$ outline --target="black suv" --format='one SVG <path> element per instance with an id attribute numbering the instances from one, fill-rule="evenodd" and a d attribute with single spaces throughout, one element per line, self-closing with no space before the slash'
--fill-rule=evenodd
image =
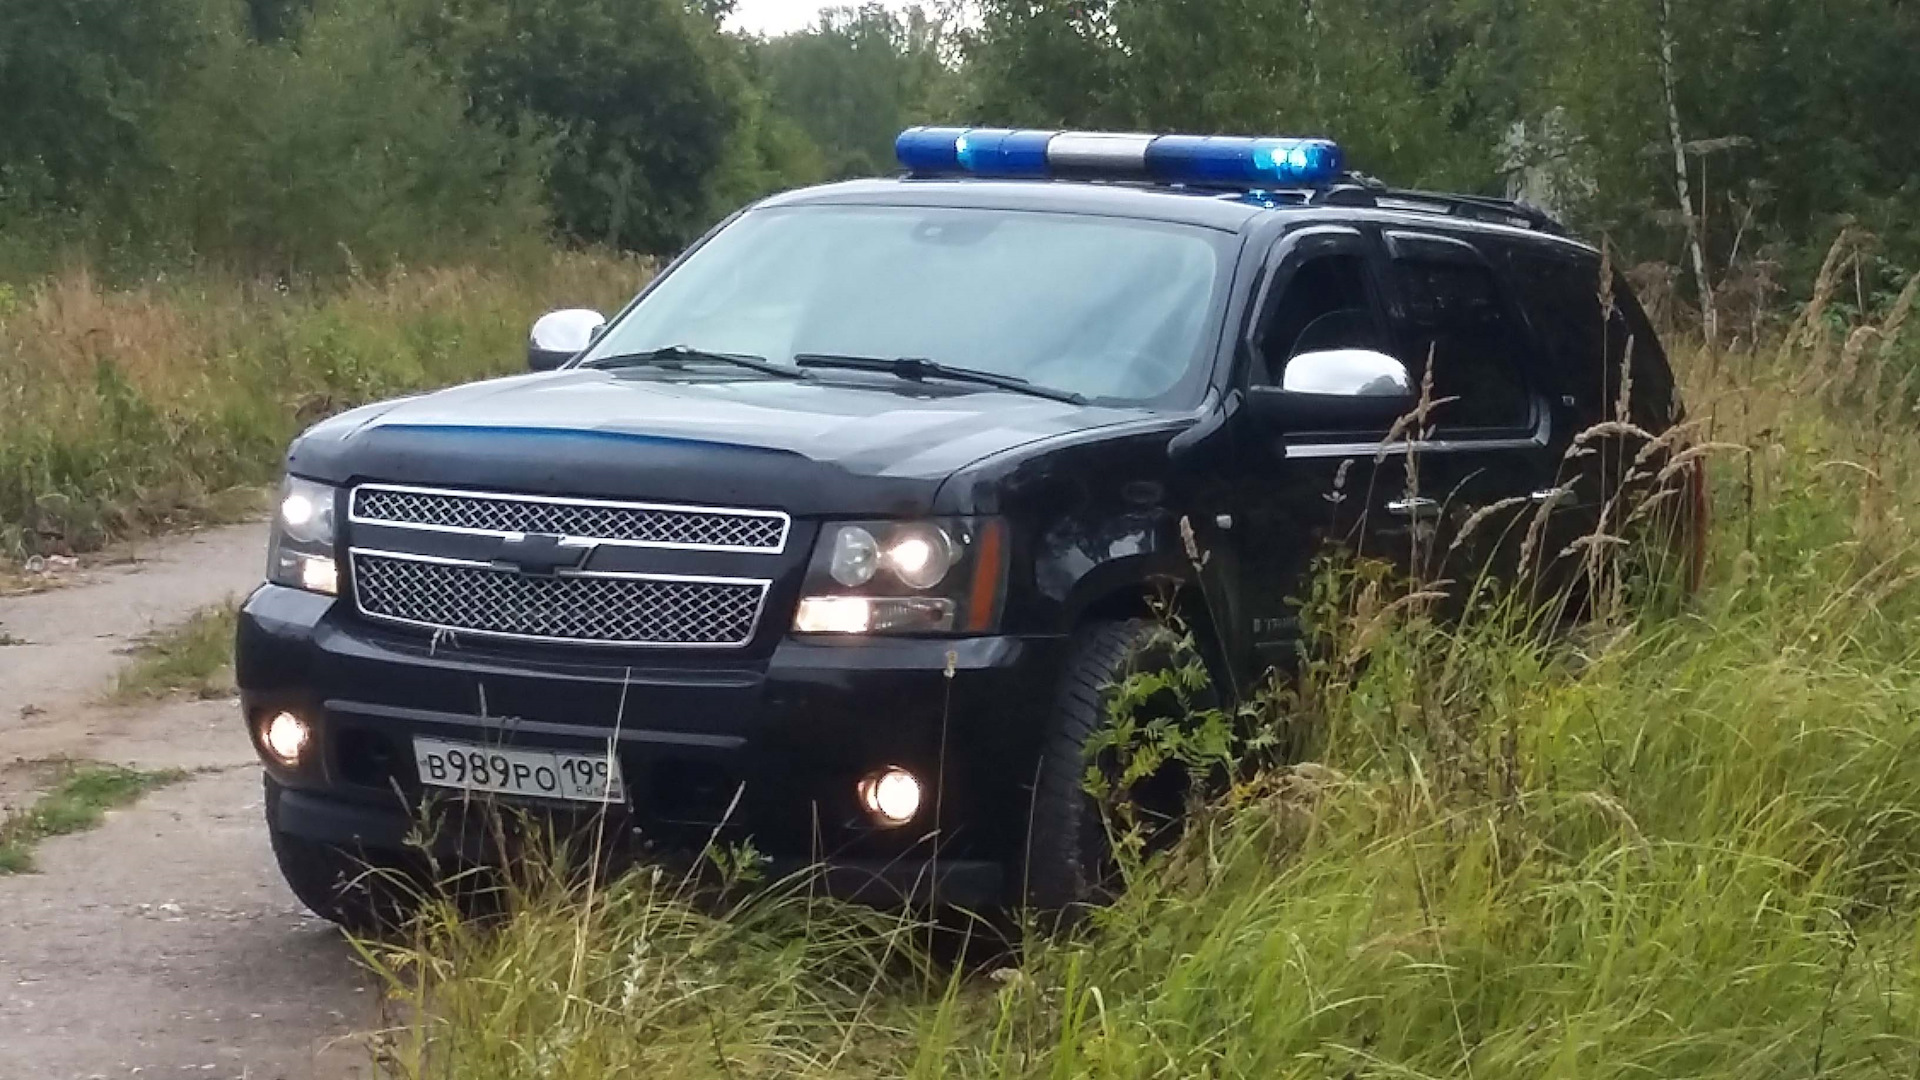
<path id="1" fill-rule="evenodd" d="M 745 840 L 778 871 L 817 865 L 825 889 L 865 899 L 904 896 L 970 906 L 1069 904 L 1087 894 L 1096 824 L 1081 760 L 1110 684 L 1149 630 L 1154 598 L 1198 585 L 1212 601 L 1206 652 L 1242 686 L 1295 653 L 1294 595 L 1323 544 L 1347 543 L 1390 558 L 1441 550 L 1468 569 L 1518 578 L 1512 522 L 1553 501 L 1546 553 L 1593 529 L 1604 491 L 1600 455 L 1568 455 L 1573 439 L 1630 396 L 1633 423 L 1657 434 L 1675 421 L 1674 380 L 1628 286 L 1545 215 L 1509 201 L 1393 190 L 1343 171 L 1332 143 L 915 128 L 900 138 L 903 178 L 837 184 L 771 197 L 716 227 L 613 318 L 559 311 L 535 325 L 529 374 L 359 408 L 316 425 L 292 445 L 264 584 L 241 613 L 237 664 L 246 724 L 264 762 L 272 843 L 294 892 L 323 916 L 354 923 L 368 909 L 340 887 L 363 862 L 399 862 L 425 806 L 437 806 L 429 845 L 480 859 L 495 850 L 473 807 L 496 799 L 558 821 L 592 821 L 633 851 L 684 855 Z M 1428 429 L 1387 439 L 1426 384 L 1433 406 Z M 1448 532 L 1489 507 L 1476 528 L 1457 545 Z"/>

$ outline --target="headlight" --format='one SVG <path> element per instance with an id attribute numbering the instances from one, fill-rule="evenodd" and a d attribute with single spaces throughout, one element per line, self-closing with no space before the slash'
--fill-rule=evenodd
<path id="1" fill-rule="evenodd" d="M 794 631 L 801 634 L 978 633 L 990 631 L 997 624 L 1007 563 L 1005 522 L 994 518 L 959 518 L 917 521 L 828 523 L 822 531 L 795 619 Z"/>
<path id="2" fill-rule="evenodd" d="M 337 492 L 334 487 L 289 476 L 283 483 L 276 508 L 270 542 L 267 577 L 270 582 L 334 596 L 338 591 L 338 570 L 335 554 L 335 513 Z"/>

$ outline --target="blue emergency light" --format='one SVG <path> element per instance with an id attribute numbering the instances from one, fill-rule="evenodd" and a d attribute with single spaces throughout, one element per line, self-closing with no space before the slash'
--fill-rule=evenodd
<path id="1" fill-rule="evenodd" d="M 1317 139 L 1131 134 L 917 126 L 901 133 L 895 149 L 901 165 L 915 176 L 970 176 L 1012 178 L 1074 177 L 1153 180 L 1157 182 L 1226 187 L 1314 187 L 1330 183 L 1344 174 L 1343 152 L 1335 142 Z"/>

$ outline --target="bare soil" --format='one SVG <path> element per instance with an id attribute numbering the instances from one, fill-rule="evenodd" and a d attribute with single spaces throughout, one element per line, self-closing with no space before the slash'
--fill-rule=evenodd
<path id="1" fill-rule="evenodd" d="M 68 587 L 0 599 L 0 630 L 25 643 L 0 647 L 0 808 L 29 803 L 52 774 L 45 762 L 61 758 L 98 760 L 142 768 L 183 768 L 195 775 L 111 816 L 94 832 L 49 840 L 37 850 L 35 874 L 0 877 L 0 1080 L 87 1080 L 94 1077 L 210 1077 L 255 1080 L 340 1080 L 374 1076 L 369 1054 L 354 1034 L 376 1027 L 378 993 L 337 931 L 307 914 L 280 881 L 266 842 L 259 773 L 232 701 L 168 701 L 121 708 L 103 704 L 128 649 L 143 636 L 252 589 L 264 566 L 264 527 L 246 524 L 143 544 L 128 561 L 90 571 Z"/>

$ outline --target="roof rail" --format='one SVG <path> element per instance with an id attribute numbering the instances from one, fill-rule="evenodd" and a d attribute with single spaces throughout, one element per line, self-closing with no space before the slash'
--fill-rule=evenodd
<path id="1" fill-rule="evenodd" d="M 1443 214 L 1492 223 L 1528 228 L 1560 236 L 1569 235 L 1566 227 L 1545 211 L 1521 201 L 1486 196 L 1443 193 L 1420 190 L 1391 188 L 1374 178 L 1350 172 L 1336 183 L 1314 191 L 1308 198 L 1309 203 L 1319 205 L 1360 206 Z"/>

